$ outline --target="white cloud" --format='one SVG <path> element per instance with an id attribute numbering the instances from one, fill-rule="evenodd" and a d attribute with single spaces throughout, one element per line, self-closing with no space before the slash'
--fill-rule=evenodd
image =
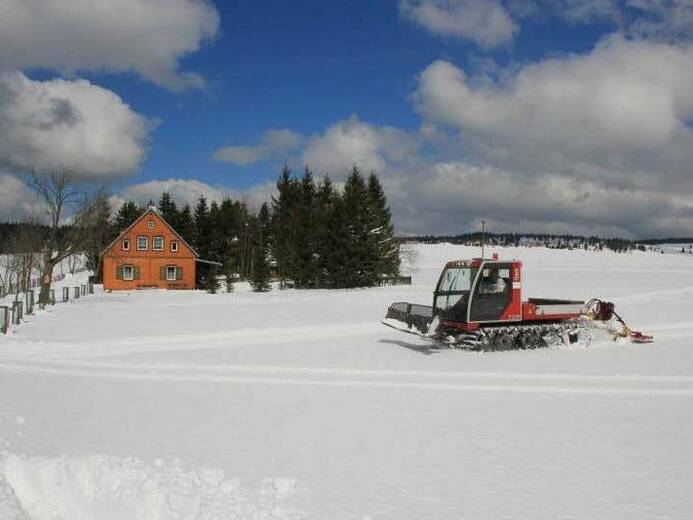
<path id="1" fill-rule="evenodd" d="M 41 209 L 35 193 L 19 178 L 9 174 L 0 173 L 0 221 L 16 222 L 25 221 L 39 221 L 42 216 Z"/>
<path id="2" fill-rule="evenodd" d="M 418 110 L 428 120 L 461 130 L 462 148 L 475 159 L 531 172 L 554 172 L 588 178 L 595 177 L 625 187 L 666 189 L 663 177 L 668 179 L 668 189 L 674 191 L 684 185 L 693 188 L 688 166 L 693 162 L 693 134 L 689 123 L 693 115 L 693 47 L 681 47 L 642 41 L 626 41 L 617 36 L 600 43 L 590 54 L 545 60 L 525 67 L 495 85 L 475 85 L 462 70 L 449 62 L 439 61 L 432 64 L 421 74 L 415 98 Z"/>
<path id="3" fill-rule="evenodd" d="M 396 164 L 407 160 L 415 151 L 418 145 L 414 137 L 397 128 L 385 126 L 376 126 L 359 120 L 355 115 L 346 120 L 340 121 L 327 128 L 322 135 L 313 136 L 309 141 L 304 153 L 304 163 L 319 174 L 329 173 L 337 178 L 343 175 L 355 165 L 365 172 L 375 171 L 382 174 L 386 167 L 386 161 Z"/>
<path id="4" fill-rule="evenodd" d="M 536 18 L 550 12 L 556 17 L 572 24 L 608 23 L 615 29 L 629 35 L 658 41 L 679 42 L 693 39 L 693 3 L 689 0 L 538 0 L 533 4 L 535 8 L 522 16 L 518 12 L 517 6 L 526 5 L 526 0 L 506 0 L 512 13 L 525 18 L 530 17 Z"/>
<path id="5" fill-rule="evenodd" d="M 389 176 L 384 184 L 399 230 L 422 233 L 457 233 L 467 230 L 474 230 L 473 223 L 482 218 L 489 220 L 492 229 L 499 231 L 546 231 L 610 235 L 647 235 L 661 232 L 670 233 L 693 230 L 693 218 L 687 215 L 693 207 L 685 198 L 644 190 L 627 189 L 561 175 L 543 174 L 527 177 L 515 171 L 489 167 L 481 167 L 462 162 L 435 163 L 426 169 L 413 172 L 401 172 L 399 176 Z"/>
<path id="6" fill-rule="evenodd" d="M 0 72 L 0 165 L 9 171 L 47 170 L 62 166 L 73 169 L 84 177 L 98 179 L 111 178 L 131 173 L 139 167 L 145 155 L 145 143 L 149 126 L 144 118 L 131 110 L 116 94 L 84 80 L 66 80 L 34 81 L 19 73 Z"/>
<path id="7" fill-rule="evenodd" d="M 599 20 L 611 20 L 616 22 L 622 19 L 622 11 L 620 6 L 618 0 L 542 0 L 546 7 L 551 7 L 559 17 L 572 23 L 588 23 Z"/>
<path id="8" fill-rule="evenodd" d="M 288 129 L 273 129 L 266 132 L 259 143 L 252 145 L 226 146 L 219 149 L 213 154 L 213 159 L 218 161 L 227 162 L 242 166 L 268 159 L 281 158 L 298 148 L 302 141 L 302 137 L 299 134 Z"/>
<path id="9" fill-rule="evenodd" d="M 245 201 L 251 209 L 256 210 L 264 202 L 269 202 L 275 188 L 274 182 L 269 181 L 255 185 L 243 190 L 222 186 L 214 186 L 195 179 L 181 179 L 172 178 L 164 180 L 154 180 L 127 186 L 111 200 L 111 204 L 114 209 L 126 201 L 133 201 L 140 205 L 145 205 L 151 200 L 156 203 L 163 192 L 167 191 L 180 208 L 187 204 L 194 208 L 200 197 L 204 196 L 209 203 L 213 201 L 220 202 L 225 198 Z"/>
<path id="10" fill-rule="evenodd" d="M 649 38 L 672 42 L 693 39 L 693 3 L 689 0 L 628 0 L 629 7 L 640 10 L 644 16 L 634 18 L 627 28 L 630 33 Z"/>
<path id="11" fill-rule="evenodd" d="M 81 71 L 134 72 L 148 80 L 174 90 L 201 86 L 204 82 L 198 74 L 179 70 L 178 61 L 184 56 L 199 49 L 202 43 L 216 35 L 219 25 L 219 16 L 213 4 L 206 0 L 67 0 L 56 1 L 36 0 L 0 0 L 0 70 L 44 68 L 67 74 Z"/>
<path id="12" fill-rule="evenodd" d="M 493 48 L 511 41 L 518 28 L 500 1 L 494 0 L 399 0 L 399 10 L 402 15 L 434 33 L 470 40 L 485 48 Z"/>

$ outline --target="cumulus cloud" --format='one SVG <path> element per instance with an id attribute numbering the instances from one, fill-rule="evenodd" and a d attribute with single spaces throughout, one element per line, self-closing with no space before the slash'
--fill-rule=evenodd
<path id="1" fill-rule="evenodd" d="M 337 177 L 344 174 L 355 165 L 365 172 L 375 171 L 381 173 L 386 169 L 387 162 L 394 164 L 401 163 L 413 155 L 418 145 L 416 138 L 401 130 L 393 127 L 373 125 L 359 120 L 358 116 L 353 116 L 348 119 L 340 121 L 327 128 L 323 134 L 314 136 L 309 141 L 304 153 L 304 163 L 319 174 L 328 173 Z"/>
<path id="2" fill-rule="evenodd" d="M 20 179 L 10 174 L 0 172 L 0 221 L 18 222 L 23 221 L 38 221 L 42 215 L 40 206 L 35 193 Z"/>
<path id="3" fill-rule="evenodd" d="M 200 197 L 204 196 L 209 202 L 215 201 L 220 202 L 225 198 L 245 201 L 251 209 L 257 209 L 264 202 L 269 202 L 274 193 L 275 187 L 274 183 L 269 181 L 255 185 L 243 190 L 222 186 L 214 186 L 195 179 L 170 178 L 165 180 L 154 180 L 127 186 L 111 199 L 111 206 L 115 209 L 126 201 L 132 201 L 140 205 L 146 205 L 151 200 L 156 203 L 160 196 L 164 191 L 168 192 L 176 203 L 181 207 L 188 203 L 193 208 Z"/>
<path id="4" fill-rule="evenodd" d="M 213 154 L 213 159 L 216 160 L 242 166 L 268 159 L 273 159 L 285 157 L 289 153 L 297 149 L 302 141 L 301 135 L 288 129 L 271 129 L 266 132 L 259 143 L 252 145 L 226 146 L 219 149 Z"/>
<path id="5" fill-rule="evenodd" d="M 510 42 L 519 33 L 521 23 L 530 20 L 538 23 L 557 19 L 572 25 L 601 24 L 627 35 L 656 41 L 679 42 L 693 39 L 693 3 L 689 0 L 399 0 L 399 10 L 401 15 L 433 33 L 473 41 L 482 48 L 491 49 Z"/>
<path id="6" fill-rule="evenodd" d="M 470 40 L 485 48 L 493 48 L 511 41 L 518 28 L 501 2 L 496 0 L 400 0 L 399 9 L 402 16 L 415 22 L 433 33 Z"/>
<path id="7" fill-rule="evenodd" d="M 693 38 L 693 3 L 689 0 L 537 0 L 530 2 L 523 0 L 507 0 L 510 12 L 522 18 L 532 17 L 536 19 L 548 13 L 573 25 L 594 23 L 611 24 L 616 30 L 629 35 L 658 41 L 679 42 Z M 531 5 L 534 9 L 527 9 L 527 5 Z"/>
<path id="8" fill-rule="evenodd" d="M 133 72 L 150 81 L 174 90 L 203 86 L 203 78 L 192 72 L 180 71 L 178 64 L 180 58 L 199 49 L 203 42 L 215 36 L 219 26 L 219 16 L 213 4 L 206 0 L 64 0 L 58 2 L 41 0 L 0 0 L 0 70 L 50 69 L 66 74 L 82 71 Z"/>
<path id="9" fill-rule="evenodd" d="M 542 174 L 527 178 L 514 171 L 459 162 L 435 163 L 425 169 L 388 177 L 385 185 L 399 229 L 415 233 L 457 233 L 463 230 L 473 230 L 479 219 L 486 218 L 495 231 L 570 232 L 574 233 L 628 236 L 641 236 L 693 229 L 693 219 L 689 214 L 693 206 L 683 198 L 646 190 L 626 189 L 564 175 Z"/>
<path id="10" fill-rule="evenodd" d="M 693 158 L 693 134 L 689 123 L 693 115 L 693 48 L 612 37 L 598 45 L 591 53 L 546 60 L 525 67 L 495 84 L 476 84 L 459 68 L 450 62 L 436 61 L 421 73 L 415 99 L 418 110 L 427 120 L 455 128 L 461 132 L 462 147 L 475 158 L 503 166 L 523 169 L 527 172 L 548 171 L 605 180 L 630 188 L 655 188 L 663 186 L 661 175 L 667 177 L 669 189 L 673 191 L 683 186 L 693 188 L 689 167 Z"/>
<path id="11" fill-rule="evenodd" d="M 693 39 L 693 3 L 688 0 L 629 0 L 629 6 L 640 11 L 644 16 L 636 17 L 631 21 L 627 28 L 630 33 L 643 37 L 673 42 Z"/>
<path id="12" fill-rule="evenodd" d="M 0 72 L 0 166 L 9 171 L 45 170 L 61 167 L 72 168 L 84 178 L 105 179 L 129 174 L 139 167 L 145 155 L 145 143 L 149 127 L 147 120 L 133 111 L 114 93 L 84 80 L 67 80 L 33 81 L 21 73 Z"/>
<path id="13" fill-rule="evenodd" d="M 569 22 L 578 24 L 609 20 L 616 22 L 622 20 L 622 7 L 618 0 L 541 0 L 543 8 L 549 8 L 553 10 L 557 16 Z"/>

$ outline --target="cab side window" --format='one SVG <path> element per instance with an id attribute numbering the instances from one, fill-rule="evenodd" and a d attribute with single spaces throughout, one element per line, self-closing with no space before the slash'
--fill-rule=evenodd
<path id="1" fill-rule="evenodd" d="M 496 294 L 503 293 L 510 285 L 510 270 L 506 268 L 499 269 L 495 267 L 491 268 L 485 268 L 480 279 L 478 294 Z"/>

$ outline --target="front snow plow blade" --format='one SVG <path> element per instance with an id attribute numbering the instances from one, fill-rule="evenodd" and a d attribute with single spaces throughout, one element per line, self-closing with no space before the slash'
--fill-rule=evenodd
<path id="1" fill-rule="evenodd" d="M 397 302 L 391 304 L 382 323 L 387 326 L 391 327 L 404 332 L 412 333 L 418 335 L 426 335 L 429 331 L 430 326 L 433 319 L 433 307 L 405 302 Z"/>

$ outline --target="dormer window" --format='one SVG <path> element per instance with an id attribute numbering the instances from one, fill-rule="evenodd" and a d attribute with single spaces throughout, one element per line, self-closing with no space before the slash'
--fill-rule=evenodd
<path id="1" fill-rule="evenodd" d="M 148 249 L 148 237 L 146 236 L 138 236 L 137 241 L 137 250 L 140 251 L 147 251 Z"/>
<path id="2" fill-rule="evenodd" d="M 129 251 L 130 249 L 130 243 L 128 238 L 122 240 L 122 250 L 125 251 Z"/>
<path id="3" fill-rule="evenodd" d="M 163 236 L 155 236 L 152 243 L 154 252 L 155 251 L 163 251 L 164 247 L 164 240 Z"/>
<path id="4" fill-rule="evenodd" d="M 179 248 L 179 245 L 177 240 L 172 240 L 170 245 L 171 251 L 172 252 L 178 252 Z"/>
<path id="5" fill-rule="evenodd" d="M 155 222 L 153 220 L 149 220 L 147 223 L 147 228 L 150 229 L 154 229 L 155 227 Z"/>

